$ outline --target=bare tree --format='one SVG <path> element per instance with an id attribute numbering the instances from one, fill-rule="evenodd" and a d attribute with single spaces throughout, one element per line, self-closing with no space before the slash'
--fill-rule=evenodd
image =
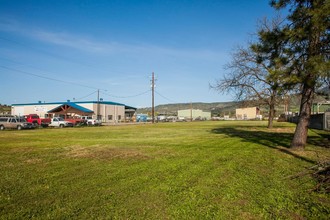
<path id="1" fill-rule="evenodd" d="M 284 68 L 290 61 L 285 54 L 286 48 L 286 38 L 282 37 L 282 20 L 280 16 L 278 16 L 270 21 L 265 18 L 259 22 L 259 28 L 257 32 L 258 40 L 254 43 L 250 43 L 247 48 L 238 47 L 232 55 L 232 60 L 225 66 L 226 74 L 224 77 L 218 80 L 213 88 L 223 93 L 226 92 L 235 94 L 237 100 L 250 100 L 257 101 L 263 105 L 267 105 L 269 109 L 268 128 L 272 128 L 273 124 L 273 119 L 275 115 L 275 105 L 280 102 L 289 90 L 286 81 L 283 80 Z"/>
<path id="2" fill-rule="evenodd" d="M 226 74 L 213 85 L 211 87 L 222 93 L 231 93 L 235 94 L 237 100 L 256 100 L 260 103 L 268 106 L 269 108 L 268 128 L 273 128 L 273 119 L 275 115 L 275 106 L 282 96 L 284 95 L 285 91 L 281 85 L 281 81 L 270 77 L 273 69 L 267 66 L 265 62 L 260 62 L 259 57 L 259 53 L 249 48 L 245 48 L 239 47 L 232 55 L 232 61 L 225 66 Z"/>

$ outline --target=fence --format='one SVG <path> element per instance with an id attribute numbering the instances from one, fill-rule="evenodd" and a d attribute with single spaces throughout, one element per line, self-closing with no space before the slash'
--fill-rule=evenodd
<path id="1" fill-rule="evenodd" d="M 324 130 L 326 130 L 330 131 L 330 112 L 325 112 L 324 115 Z"/>
<path id="2" fill-rule="evenodd" d="M 326 112 L 324 113 L 311 115 L 309 126 L 309 128 L 324 130 L 330 130 L 330 112 Z M 287 121 L 290 122 L 298 124 L 299 116 L 295 115 L 290 115 L 288 116 L 287 117 Z"/>

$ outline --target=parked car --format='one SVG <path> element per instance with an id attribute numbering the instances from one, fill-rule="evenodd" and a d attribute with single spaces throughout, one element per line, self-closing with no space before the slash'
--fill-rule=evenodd
<path id="1" fill-rule="evenodd" d="M 51 119 L 51 124 L 50 122 L 49 127 L 61 127 L 59 128 L 68 127 L 73 127 L 73 123 L 68 121 L 65 121 L 63 118 L 59 117 L 55 117 Z"/>
<path id="2" fill-rule="evenodd" d="M 4 116 L 6 117 L 0 117 L 0 130 L 4 130 L 8 128 L 20 130 L 23 129 L 30 129 L 34 128 L 34 125 L 31 123 L 26 121 L 24 117 L 8 116 Z"/>
<path id="3" fill-rule="evenodd" d="M 86 124 L 89 125 L 100 125 L 102 124 L 101 120 L 95 119 L 94 120 L 92 116 L 81 116 L 81 119 L 86 120 Z"/>
<path id="4" fill-rule="evenodd" d="M 147 119 L 148 115 L 146 114 L 137 114 L 136 117 L 136 122 L 147 122 Z"/>
<path id="5" fill-rule="evenodd" d="M 29 122 L 33 124 L 34 124 L 35 127 L 39 126 L 46 127 L 51 123 L 51 119 L 49 118 L 41 118 L 36 114 L 28 114 L 30 115 L 25 115 L 25 120 L 26 118 L 27 122 Z"/>

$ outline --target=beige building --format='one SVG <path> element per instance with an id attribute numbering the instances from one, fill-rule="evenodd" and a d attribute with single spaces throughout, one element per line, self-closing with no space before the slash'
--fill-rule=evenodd
<path id="1" fill-rule="evenodd" d="M 261 119 L 260 111 L 259 108 L 255 107 L 251 107 L 247 108 L 240 108 L 236 109 L 236 119 L 241 120 L 257 119 Z"/>
<path id="2" fill-rule="evenodd" d="M 64 118 L 68 116 L 70 117 L 91 116 L 95 119 L 101 119 L 105 123 L 111 123 L 124 122 L 130 120 L 133 116 L 135 114 L 136 108 L 128 106 L 118 103 L 106 101 L 100 101 L 72 102 L 69 101 L 65 102 L 41 103 L 43 102 L 24 104 L 12 104 L 11 114 L 21 116 L 31 114 L 36 114 L 43 118 L 53 117 L 56 116 L 60 116 Z"/>
<path id="3" fill-rule="evenodd" d="M 190 120 L 192 118 L 194 120 L 199 119 L 206 120 L 210 120 L 211 118 L 211 112 L 203 112 L 202 110 L 194 109 L 187 109 L 185 110 L 178 110 L 178 118 L 183 117 Z"/>

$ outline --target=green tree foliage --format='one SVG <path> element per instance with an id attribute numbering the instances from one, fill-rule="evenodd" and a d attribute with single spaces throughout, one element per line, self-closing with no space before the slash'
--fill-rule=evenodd
<path id="1" fill-rule="evenodd" d="M 286 44 L 286 52 L 284 57 L 279 60 L 274 60 L 274 62 L 288 62 L 285 71 L 280 74 L 275 74 L 275 76 L 280 76 L 285 78 L 288 85 L 299 86 L 301 95 L 300 116 L 291 145 L 292 149 L 303 150 L 307 140 L 308 125 L 310 118 L 313 98 L 317 89 L 323 86 L 329 86 L 329 72 L 330 66 L 329 62 L 330 52 L 330 41 L 329 37 L 330 31 L 330 0 L 272 0 L 271 5 L 277 9 L 289 8 L 289 14 L 287 18 L 287 23 L 283 29 L 278 33 L 276 37 Z"/>

